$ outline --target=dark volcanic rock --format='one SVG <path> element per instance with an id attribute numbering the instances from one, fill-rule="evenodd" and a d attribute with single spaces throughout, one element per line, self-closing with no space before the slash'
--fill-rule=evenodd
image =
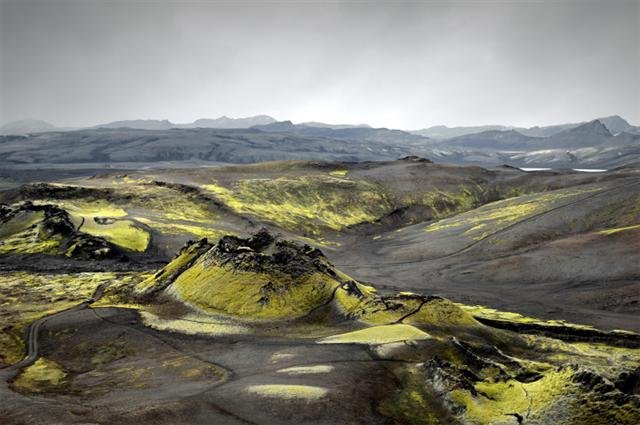
<path id="1" fill-rule="evenodd" d="M 324 255 L 321 251 L 308 245 L 301 245 L 290 241 L 279 239 L 265 229 L 261 230 L 247 239 L 234 236 L 224 236 L 219 241 L 207 254 L 207 261 L 218 262 L 222 264 L 232 264 L 234 268 L 245 271 L 285 273 L 295 278 L 310 275 L 318 271 L 325 273 L 331 268 Z"/>
<path id="2" fill-rule="evenodd" d="M 432 163 L 434 162 L 428 159 L 414 155 L 410 155 L 404 157 L 400 159 L 401 161 L 410 162 L 428 163 Z"/>
<path id="3" fill-rule="evenodd" d="M 631 394 L 640 395 L 640 366 L 634 370 L 629 372 L 625 372 L 621 373 L 615 383 L 615 387 L 619 390 L 627 394 Z"/>
<path id="4" fill-rule="evenodd" d="M 41 199 L 74 199 L 95 197 L 96 198 L 104 198 L 108 199 L 114 197 L 114 191 L 111 189 L 101 189 L 70 186 L 65 186 L 53 185 L 45 183 L 35 183 L 23 185 L 16 189 L 10 190 L 5 193 L 3 197 L 11 202 L 24 200 Z"/>

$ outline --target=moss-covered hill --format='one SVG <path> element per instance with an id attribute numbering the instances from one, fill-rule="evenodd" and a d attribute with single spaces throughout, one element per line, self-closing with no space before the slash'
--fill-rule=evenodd
<path id="1" fill-rule="evenodd" d="M 207 326 L 205 317 L 223 317 L 227 326 L 224 334 L 274 335 L 264 328 L 279 322 L 276 333 L 279 337 L 294 338 L 315 338 L 318 344 L 363 344 L 369 346 L 376 359 L 399 361 L 393 369 L 398 385 L 380 404 L 380 412 L 398 423 L 548 424 L 551 417 L 557 424 L 633 424 L 640 419 L 639 382 L 640 336 L 629 333 L 609 333 L 586 327 L 540 321 L 500 312 L 482 311 L 453 303 L 440 297 L 403 293 L 385 296 L 379 295 L 374 287 L 357 282 L 333 267 L 319 250 L 277 238 L 264 230 L 248 238 L 228 236 L 213 244 L 203 240 L 189 244 L 162 270 L 133 288 L 130 293 L 157 317 L 151 326 L 181 332 L 186 329 L 168 324 L 181 322 L 172 305 L 177 302 L 193 310 L 183 314 L 184 320 L 193 322 L 188 333 L 215 333 L 220 331 Z"/>
<path id="2" fill-rule="evenodd" d="M 13 395 L 7 413 L 31 411 L 32 396 L 53 401 L 68 411 L 78 398 L 100 408 L 85 411 L 87 422 L 123 405 L 144 413 L 139 423 L 155 423 L 165 405 L 185 416 L 171 416 L 164 424 L 201 411 L 208 422 L 212 399 L 221 400 L 226 410 L 256 423 L 291 423 L 294 415 L 305 415 L 298 422 L 327 422 L 327 412 L 344 423 L 357 422 L 363 409 L 370 423 L 427 424 L 636 424 L 640 419 L 640 335 L 627 332 L 608 332 L 561 322 L 547 322 L 514 314 L 458 304 L 438 296 L 407 293 L 381 294 L 371 285 L 354 280 L 333 266 L 319 249 L 283 239 L 263 230 L 249 237 L 225 236 L 215 243 L 203 239 L 187 244 L 171 262 L 154 274 L 89 276 L 85 274 L 33 277 L 27 273 L 0 274 L 9 284 L 3 293 L 18 301 L 0 310 L 4 317 L 11 318 L 10 351 L 2 352 L 4 361 L 20 358 L 20 331 L 29 322 L 87 298 L 99 285 L 101 297 L 90 307 L 49 321 L 40 335 L 40 359 L 20 371 L 9 384 Z M 118 413 L 113 419 L 131 423 L 131 413 Z M 31 397 L 16 402 L 15 393 Z"/>
<path id="3" fill-rule="evenodd" d="M 335 268 L 319 249 L 275 237 L 264 229 L 250 237 L 224 236 L 215 245 L 203 240 L 187 244 L 168 265 L 136 288 L 136 296 L 143 301 L 171 297 L 203 313 L 224 314 L 245 319 L 280 320 L 300 319 L 316 312 L 316 316 L 323 315 L 325 320 L 337 321 L 354 320 L 371 325 L 408 324 L 417 323 L 431 327 L 464 326 L 472 327 L 480 325 L 470 315 L 449 301 L 438 297 L 428 297 L 407 293 L 380 297 L 374 287 L 357 282 Z"/>

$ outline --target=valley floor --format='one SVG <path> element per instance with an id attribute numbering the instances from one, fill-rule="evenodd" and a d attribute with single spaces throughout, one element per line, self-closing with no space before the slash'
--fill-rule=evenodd
<path id="1" fill-rule="evenodd" d="M 6 174 L 0 194 L 0 314 L 4 325 L 0 334 L 0 420 L 4 423 L 232 423 L 414 423 L 527 424 L 636 423 L 640 415 L 640 271 L 640 169 L 631 167 L 599 173 L 541 171 L 528 173 L 507 167 L 489 169 L 440 165 L 413 156 L 399 161 L 354 163 L 294 161 L 237 166 L 132 170 L 41 170 L 18 181 Z"/>

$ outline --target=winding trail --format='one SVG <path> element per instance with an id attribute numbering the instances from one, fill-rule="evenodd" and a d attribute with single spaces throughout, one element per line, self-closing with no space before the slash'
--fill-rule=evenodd
<path id="1" fill-rule="evenodd" d="M 98 286 L 94 291 L 91 298 L 83 301 L 76 305 L 41 318 L 31 323 L 28 328 L 26 343 L 26 354 L 24 358 L 18 362 L 6 367 L 2 369 L 3 375 L 6 380 L 13 378 L 18 371 L 33 364 L 39 358 L 39 343 L 38 339 L 41 326 L 53 317 L 60 317 L 70 313 L 83 310 L 88 308 L 102 297 L 104 291 L 110 282 L 106 282 Z"/>
<path id="2" fill-rule="evenodd" d="M 28 328 L 26 341 L 27 351 L 25 357 L 18 362 L 4 368 L 0 370 L 0 379 L 6 382 L 10 381 L 23 369 L 35 363 L 39 356 L 39 335 L 41 327 L 49 320 L 53 318 L 61 317 L 68 314 L 88 309 L 101 298 L 106 288 L 111 282 L 105 282 L 97 287 L 93 292 L 92 297 L 66 309 L 51 314 L 41 318 L 31 323 Z M 142 333 L 148 336 L 155 338 L 175 351 L 204 363 L 212 365 L 222 372 L 224 376 L 220 381 L 207 387 L 203 393 L 223 384 L 229 381 L 234 375 L 233 371 L 218 364 L 205 359 L 198 355 L 193 353 L 187 353 L 153 333 L 144 331 L 117 323 L 106 318 L 99 314 L 95 309 L 91 309 L 95 316 L 99 319 L 108 323 Z M 218 405 L 212 401 L 208 403 L 217 411 L 223 415 L 245 424 L 255 425 L 256 424 Z M 34 402 L 41 403 L 34 398 Z"/>

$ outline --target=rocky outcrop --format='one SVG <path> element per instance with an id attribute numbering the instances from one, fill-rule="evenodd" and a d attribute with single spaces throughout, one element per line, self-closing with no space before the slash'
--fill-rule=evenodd
<path id="1" fill-rule="evenodd" d="M 4 202 L 13 202 L 44 199 L 77 199 L 84 198 L 107 199 L 112 199 L 115 195 L 114 189 L 102 188 L 101 189 L 84 187 L 56 185 L 45 183 L 35 183 L 23 185 L 18 188 L 9 190 L 2 194 Z"/>
<path id="2" fill-rule="evenodd" d="M 321 251 L 308 245 L 301 245 L 287 240 L 277 239 L 265 229 L 247 238 L 241 238 L 234 236 L 224 236 L 207 254 L 205 262 L 217 262 L 223 265 L 231 265 L 237 270 L 261 273 L 277 272 L 286 274 L 296 278 L 310 275 L 316 272 L 326 273 L 335 278 L 336 274 Z"/>
<path id="3" fill-rule="evenodd" d="M 434 162 L 429 159 L 425 158 L 414 155 L 411 155 L 400 158 L 400 161 L 410 162 L 427 163 L 432 163 Z"/>

